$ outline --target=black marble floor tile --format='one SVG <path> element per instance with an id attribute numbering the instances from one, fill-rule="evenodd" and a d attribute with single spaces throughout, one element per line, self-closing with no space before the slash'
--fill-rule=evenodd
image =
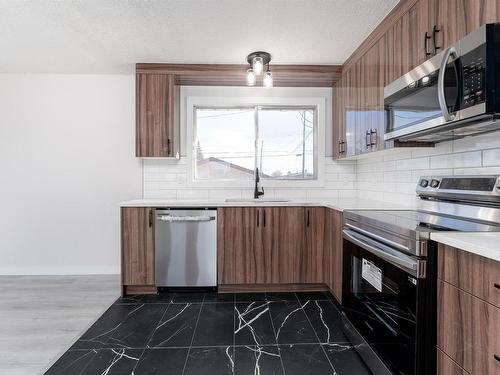
<path id="1" fill-rule="evenodd" d="M 227 303 L 206 303 L 208 304 L 203 304 L 196 328 L 192 345 L 195 346 L 220 346 L 233 345 L 234 335 L 234 308 L 233 304 Z"/>
<path id="2" fill-rule="evenodd" d="M 329 292 L 296 292 L 296 295 L 299 301 L 299 302 L 304 303 L 308 301 L 309 300 L 331 300 L 332 296 Z"/>
<path id="3" fill-rule="evenodd" d="M 298 344 L 296 345 L 281 345 L 279 346 L 286 375 L 335 375 L 335 371 L 331 366 L 321 346 L 322 345 Z M 357 375 L 357 373 L 353 372 L 349 375 Z"/>
<path id="4" fill-rule="evenodd" d="M 234 373 L 236 375 L 254 375 L 258 374 L 265 375 L 284 375 L 279 348 L 276 346 L 238 346 L 234 348 L 234 356 L 235 362 Z"/>
<path id="5" fill-rule="evenodd" d="M 301 305 L 297 302 L 270 302 L 270 310 L 273 324 L 276 332 L 277 340 L 278 344 L 307 343 L 318 343 L 318 340 L 305 314 Z"/>
<path id="6" fill-rule="evenodd" d="M 354 347 L 348 344 L 324 344 L 323 347 L 331 363 L 335 370 L 337 375 L 349 375 L 353 374 L 360 375 L 371 375 L 372 373 L 368 369 L 355 350 Z"/>
<path id="7" fill-rule="evenodd" d="M 210 374 L 219 375 L 233 375 L 234 369 L 234 355 L 232 346 L 226 346 L 228 347 L 191 348 L 188 355 L 184 372 L 184 375 L 206 375 Z"/>
<path id="8" fill-rule="evenodd" d="M 199 303 L 203 302 L 205 294 L 206 293 L 198 292 L 181 292 L 177 293 L 177 291 L 174 295 L 173 303 Z"/>
<path id="9" fill-rule="evenodd" d="M 235 304 L 235 324 L 234 328 L 235 340 L 235 345 L 275 345 L 276 341 L 274 332 L 269 311 L 269 302 L 253 302 L 249 303 L 239 303 Z"/>
<path id="10" fill-rule="evenodd" d="M 182 375 L 186 359 L 189 349 L 187 348 L 162 348 L 160 349 L 146 349 L 140 359 L 133 373 L 135 375 Z"/>
<path id="11" fill-rule="evenodd" d="M 137 305 L 128 304 L 120 305 L 115 304 L 110 307 L 74 344 L 71 349 L 100 349 L 120 326 L 127 317 L 129 313 L 135 309 Z"/>
<path id="12" fill-rule="evenodd" d="M 201 307 L 201 304 L 184 303 L 186 304 L 173 304 L 169 305 L 154 332 L 147 346 L 150 347 L 188 347 L 190 346 L 200 311 Z"/>
<path id="13" fill-rule="evenodd" d="M 115 375 L 132 374 L 135 367 L 136 366 L 143 351 L 142 349 L 100 349 L 94 358 L 80 375 L 94 375 L 98 374 Z"/>
<path id="14" fill-rule="evenodd" d="M 115 302 L 114 304 L 136 304 L 140 302 L 143 297 L 143 295 L 129 295 L 127 296 L 118 298 Z"/>
<path id="15" fill-rule="evenodd" d="M 174 299 L 175 295 L 175 293 L 160 293 L 156 294 L 152 294 L 144 295 L 142 299 L 139 301 L 142 303 L 160 303 L 165 304 L 172 303 Z"/>
<path id="16" fill-rule="evenodd" d="M 297 300 L 295 293 L 291 292 L 266 292 L 266 297 L 267 301 L 289 301 L 296 302 Z"/>
<path id="17" fill-rule="evenodd" d="M 235 293 L 235 301 L 236 303 L 241 302 L 247 302 L 262 301 L 266 301 L 266 293 Z"/>
<path id="18" fill-rule="evenodd" d="M 348 341 L 344 334 L 343 335 L 341 314 L 339 310 L 329 301 L 308 300 L 310 301 L 303 303 L 304 310 L 320 341 L 320 343 L 344 343 Z"/>
<path id="19" fill-rule="evenodd" d="M 221 302 L 234 302 L 234 298 L 235 298 L 233 293 L 223 293 L 211 292 L 209 293 L 205 293 L 204 302 L 203 300 L 204 303 Z"/>
<path id="20" fill-rule="evenodd" d="M 111 348 L 144 348 L 148 342 L 153 332 L 166 309 L 170 305 L 162 304 L 141 304 L 136 306 L 136 308 L 130 312 L 125 320 L 114 332 L 110 338 L 109 338 L 104 347 Z"/>
<path id="21" fill-rule="evenodd" d="M 45 375 L 65 375 L 70 374 L 79 375 L 92 360 L 96 354 L 98 350 L 69 350 L 63 354 L 45 373 Z"/>

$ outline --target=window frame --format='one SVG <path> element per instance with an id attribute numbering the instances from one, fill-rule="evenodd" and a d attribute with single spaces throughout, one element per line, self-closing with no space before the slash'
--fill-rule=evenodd
<path id="1" fill-rule="evenodd" d="M 260 139 L 259 111 L 264 110 L 313 110 L 313 176 L 305 178 L 298 177 L 292 178 L 286 176 L 276 177 L 267 177 L 261 173 L 260 177 L 262 181 L 312 181 L 317 180 L 318 174 L 318 162 L 317 153 L 318 135 L 317 126 L 318 110 L 317 106 L 295 105 L 278 105 L 273 105 L 236 106 L 193 106 L 194 113 L 193 118 L 193 148 L 195 147 L 194 142 L 197 138 L 197 118 L 196 114 L 197 110 L 252 110 L 254 113 L 254 169 L 259 166 Z M 196 162 L 193 161 L 193 177 L 194 181 L 221 181 L 225 182 L 236 181 L 241 181 L 241 179 L 231 179 L 229 178 L 213 180 L 202 179 L 196 178 Z M 196 154 L 192 149 L 193 157 L 196 161 Z M 303 143 L 306 141 L 303 138 Z"/>
<path id="2" fill-rule="evenodd" d="M 320 187 L 324 186 L 325 165 L 324 161 L 325 155 L 325 138 L 326 118 L 332 115 L 327 109 L 327 103 L 326 88 L 276 88 L 269 90 L 258 88 L 213 87 L 207 88 L 190 86 L 192 87 L 181 87 L 181 124 L 186 132 L 180 136 L 185 138 L 185 153 L 187 164 L 187 187 L 224 188 L 252 188 L 254 180 L 227 179 L 207 180 L 195 179 L 195 163 L 196 117 L 195 112 L 197 108 L 253 108 L 259 106 L 268 108 L 306 108 L 315 109 L 314 144 L 313 162 L 315 167 L 315 179 L 267 178 L 262 179 L 263 185 L 268 188 L 299 188 Z"/>

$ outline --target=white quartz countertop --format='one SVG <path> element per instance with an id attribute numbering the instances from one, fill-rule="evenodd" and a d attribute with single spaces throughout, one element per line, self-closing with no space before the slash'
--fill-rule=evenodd
<path id="1" fill-rule="evenodd" d="M 456 232 L 438 232 L 434 233 L 431 233 L 431 239 L 437 242 L 441 243 L 491 259 L 498 261 L 500 261 L 500 233 L 496 232 L 482 233 Z"/>
<path id="2" fill-rule="evenodd" d="M 293 200 L 285 201 L 263 201 L 259 202 L 249 201 L 235 201 L 227 202 L 224 200 L 175 200 L 153 199 L 140 199 L 123 202 L 119 205 L 122 207 L 188 207 L 192 208 L 201 207 L 282 207 L 305 206 L 321 206 L 334 209 L 341 211 L 348 210 L 375 210 L 390 209 L 401 210 L 410 209 L 413 207 L 394 204 L 386 202 L 352 198 L 346 198 L 342 199 Z"/>

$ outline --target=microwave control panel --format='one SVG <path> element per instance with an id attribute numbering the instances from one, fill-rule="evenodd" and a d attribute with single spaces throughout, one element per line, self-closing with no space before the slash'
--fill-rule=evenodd
<path id="1" fill-rule="evenodd" d="M 481 103 L 485 101 L 485 72 L 486 68 L 485 61 L 485 46 L 483 45 L 471 51 L 460 58 L 461 62 L 463 83 L 462 109 Z"/>

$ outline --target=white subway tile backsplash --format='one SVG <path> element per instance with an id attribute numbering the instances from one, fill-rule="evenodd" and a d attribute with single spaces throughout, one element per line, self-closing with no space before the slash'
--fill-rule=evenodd
<path id="1" fill-rule="evenodd" d="M 396 169 L 399 170 L 407 170 L 424 169 L 428 169 L 430 164 L 429 165 L 430 162 L 429 157 L 419 157 L 421 158 L 409 159 L 405 159 L 396 161 Z"/>
<path id="2" fill-rule="evenodd" d="M 184 158 L 179 161 L 168 159 L 144 159 L 143 163 L 144 169 L 144 190 L 143 197 L 148 198 L 183 199 L 220 199 L 231 198 L 248 199 L 253 198 L 253 182 L 249 183 L 248 187 L 233 187 L 212 189 L 189 186 L 188 161 Z M 265 188 L 265 197 L 270 198 L 297 199 L 306 199 L 313 195 L 320 197 L 337 198 L 341 190 L 344 197 L 356 197 L 356 161 L 333 161 L 329 156 L 323 160 L 325 168 L 324 186 L 320 188 L 306 189 L 302 187 L 284 188 Z"/>
<path id="3" fill-rule="evenodd" d="M 498 149 L 484 150 L 483 153 L 483 166 L 500 166 L 500 148 L 496 148 Z"/>
<path id="4" fill-rule="evenodd" d="M 311 188 L 298 187 L 282 188 L 265 188 L 265 196 L 269 198 L 298 199 L 349 198 L 357 197 L 367 199 L 388 201 L 397 204 L 414 205 L 416 200 L 415 187 L 420 176 L 429 175 L 453 175 L 500 174 L 500 132 L 472 137 L 437 144 L 434 148 L 418 148 L 396 149 L 382 156 L 377 153 L 356 161 L 334 161 L 328 157 L 323 160 L 325 173 L 323 186 Z M 184 158 L 179 161 L 168 159 L 144 159 L 143 164 L 144 198 L 187 199 L 253 198 L 253 188 L 250 183 L 247 188 L 232 187 L 212 189 L 204 188 L 193 188 L 188 181 L 188 161 Z"/>

